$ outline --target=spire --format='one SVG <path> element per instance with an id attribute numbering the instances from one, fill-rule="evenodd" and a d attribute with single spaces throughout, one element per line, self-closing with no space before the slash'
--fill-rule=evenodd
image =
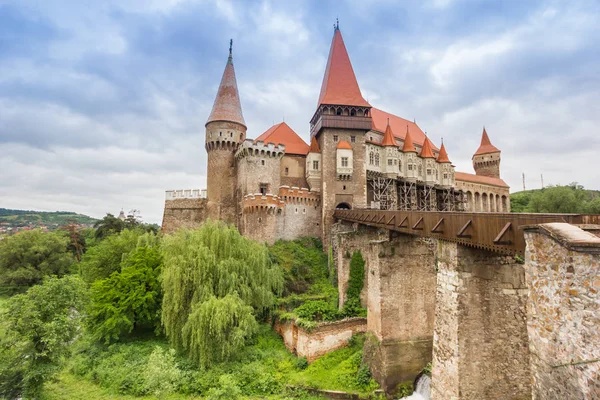
<path id="1" fill-rule="evenodd" d="M 442 141 L 442 143 L 437 160 L 438 162 L 443 163 L 451 163 L 451 162 L 448 157 L 447 151 L 446 151 L 444 143 Z"/>
<path id="2" fill-rule="evenodd" d="M 313 136 L 311 140 L 310 148 L 309 149 L 309 153 L 319 153 L 321 152 L 317 141 L 315 136 Z"/>
<path id="3" fill-rule="evenodd" d="M 420 157 L 425 158 L 435 158 L 435 157 L 433 153 L 430 140 L 426 137 L 421 151 Z"/>
<path id="4" fill-rule="evenodd" d="M 396 143 L 391 128 L 389 124 L 389 118 L 388 120 L 388 124 L 385 131 L 382 143 L 382 146 L 396 146 Z"/>
<path id="5" fill-rule="evenodd" d="M 232 58 L 232 40 L 230 40 L 229 55 L 228 59 L 211 113 L 207 121 L 207 124 L 214 121 L 225 121 L 238 123 L 246 127 L 245 122 L 243 117 L 241 105 Z"/>
<path id="6" fill-rule="evenodd" d="M 500 152 L 500 150 L 491 144 L 491 142 L 485 128 L 484 126 L 482 136 L 481 143 L 478 149 L 475 153 L 474 155 L 480 155 L 484 154 Z"/>
<path id="7" fill-rule="evenodd" d="M 349 105 L 370 107 L 370 104 L 363 98 L 349 57 L 340 31 L 338 22 L 335 27 L 329 55 L 320 93 L 318 104 Z"/>
<path id="8" fill-rule="evenodd" d="M 405 152 L 417 152 L 413 142 L 407 124 L 407 129 L 406 134 L 404 140 L 402 151 Z"/>

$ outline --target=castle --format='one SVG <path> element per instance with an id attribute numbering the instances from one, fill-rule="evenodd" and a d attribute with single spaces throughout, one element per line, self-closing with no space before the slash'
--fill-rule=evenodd
<path id="1" fill-rule="evenodd" d="M 284 122 L 274 125 L 255 139 L 246 138 L 247 127 L 243 115 L 234 69 L 231 45 L 227 62 L 212 110 L 205 126 L 205 147 L 208 154 L 207 190 L 167 190 L 162 229 L 168 233 L 182 227 L 194 228 L 207 219 L 218 219 L 237 226 L 241 233 L 254 239 L 271 243 L 278 239 L 292 239 L 303 236 L 318 236 L 326 240 L 336 208 L 370 208 L 390 210 L 498 212 L 510 212 L 509 187 L 500 177 L 500 150 L 493 146 L 484 127 L 480 146 L 472 157 L 475 174 L 455 171 L 444 146 L 436 147 L 415 123 L 374 107 L 363 98 L 338 25 L 335 29 L 316 110 L 310 121 L 310 146 Z"/>

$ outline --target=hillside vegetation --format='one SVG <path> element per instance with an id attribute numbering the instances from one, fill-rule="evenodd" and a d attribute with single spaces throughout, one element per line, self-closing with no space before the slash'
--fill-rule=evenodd
<path id="1" fill-rule="evenodd" d="M 28 226 L 33 227 L 47 227 L 50 231 L 69 223 L 74 223 L 80 225 L 93 225 L 97 220 L 88 216 L 72 212 L 62 211 L 50 212 L 23 210 L 16 210 L 0 208 L 0 224 L 5 223 L 11 226 L 16 227 Z"/>
<path id="2" fill-rule="evenodd" d="M 511 212 L 517 212 L 542 213 L 571 213 L 594 214 L 600 214 L 600 191 L 596 190 L 587 190 L 582 186 L 576 183 L 572 183 L 564 186 L 551 186 L 541 189 L 530 190 L 512 193 L 510 197 L 511 201 Z"/>

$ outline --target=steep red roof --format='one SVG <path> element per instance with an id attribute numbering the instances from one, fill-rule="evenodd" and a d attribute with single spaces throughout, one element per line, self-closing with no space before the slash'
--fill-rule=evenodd
<path id="1" fill-rule="evenodd" d="M 425 140 L 425 134 L 416 123 L 397 116 L 373 107 L 371 109 L 372 125 L 372 129 L 384 133 L 387 127 L 388 120 L 395 137 L 401 140 L 404 140 L 407 125 L 413 142 L 420 145 L 423 145 Z M 437 147 L 432 146 L 432 150 L 437 150 Z"/>
<path id="2" fill-rule="evenodd" d="M 235 122 L 245 126 L 245 122 L 243 117 L 241 105 L 236 79 L 235 72 L 232 60 L 231 47 L 228 59 L 211 113 L 207 121 L 207 124 L 214 121 L 226 121 Z"/>
<path id="3" fill-rule="evenodd" d="M 371 105 L 363 98 L 346 49 L 340 30 L 336 29 L 334 33 L 318 102 L 319 105 L 324 104 L 345 105 L 364 106 L 368 107 Z"/>
<path id="4" fill-rule="evenodd" d="M 499 178 L 490 177 L 461 172 L 455 172 L 455 180 L 459 181 L 463 181 L 467 182 L 484 184 L 501 187 L 508 188 L 510 187 L 501 179 Z"/>
<path id="5" fill-rule="evenodd" d="M 478 155 L 491 153 L 500 152 L 500 150 L 496 148 L 496 147 L 492 145 L 484 126 L 483 130 L 481 142 L 480 146 L 474 155 Z"/>
<path id="6" fill-rule="evenodd" d="M 342 140 L 338 143 L 337 148 L 338 149 L 348 149 L 352 150 L 352 148 L 350 144 L 346 141 Z"/>
<path id="7" fill-rule="evenodd" d="M 309 152 L 309 147 L 284 121 L 271 127 L 257 138 L 254 142 L 261 141 L 265 143 L 272 143 L 276 145 L 281 144 L 285 145 L 285 154 L 294 154 L 305 155 Z"/>
<path id="8" fill-rule="evenodd" d="M 382 146 L 396 146 L 396 143 L 390 125 L 388 124 L 383 137 Z"/>
<path id="9" fill-rule="evenodd" d="M 416 153 L 417 151 L 412 140 L 412 136 L 409 129 L 407 124 L 407 128 L 404 140 L 402 151 L 405 152 L 414 152 Z"/>
<path id="10" fill-rule="evenodd" d="M 445 145 L 442 143 L 437 160 L 438 162 L 443 163 L 451 163 L 451 161 L 449 160 L 447 152 L 445 148 Z"/>
<path id="11" fill-rule="evenodd" d="M 435 158 L 435 157 L 432 150 L 432 145 L 429 139 L 426 136 L 421 152 L 420 157 L 425 158 Z"/>
<path id="12" fill-rule="evenodd" d="M 321 151 L 319 147 L 318 143 L 315 136 L 314 135 L 311 139 L 311 143 L 310 145 L 309 152 L 316 153 L 320 153 Z"/>

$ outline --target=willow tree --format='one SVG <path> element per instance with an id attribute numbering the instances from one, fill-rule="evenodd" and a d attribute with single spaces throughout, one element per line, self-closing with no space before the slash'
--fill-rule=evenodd
<path id="1" fill-rule="evenodd" d="M 162 278 L 163 295 L 162 322 L 167 336 L 172 345 L 179 349 L 185 349 L 193 360 L 204 366 L 226 359 L 244 345 L 257 329 L 256 316 L 273 307 L 277 295 L 281 293 L 283 286 L 283 275 L 280 268 L 272 263 L 266 247 L 241 236 L 236 229 L 217 222 L 207 222 L 200 229 L 193 231 L 180 231 L 174 235 L 165 237 L 163 243 L 164 260 Z"/>

